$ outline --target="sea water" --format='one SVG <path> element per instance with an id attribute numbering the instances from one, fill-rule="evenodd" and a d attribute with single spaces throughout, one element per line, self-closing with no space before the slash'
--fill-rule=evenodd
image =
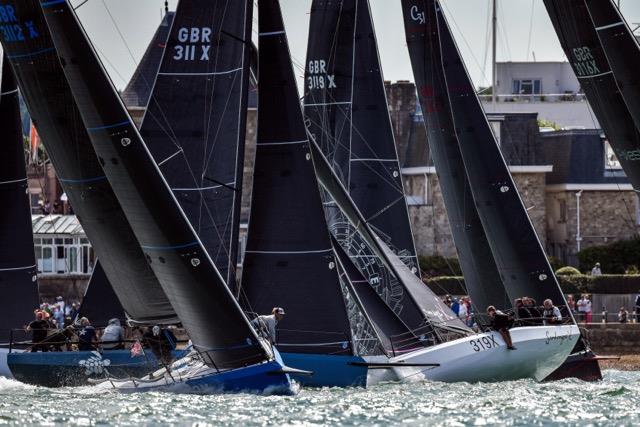
<path id="1" fill-rule="evenodd" d="M 465 383 L 450 384 L 430 382 L 407 384 L 386 384 L 365 389 L 349 388 L 301 389 L 296 396 L 215 395 L 205 396 L 152 393 L 125 395 L 111 391 L 98 393 L 93 387 L 50 389 L 24 385 L 10 380 L 0 379 L 0 423 L 62 425 L 187 425 L 191 426 L 224 425 L 441 425 L 453 426 L 474 425 L 573 425 L 577 426 L 624 425 L 640 425 L 640 372 L 627 372 L 607 370 L 601 382 L 588 383 L 576 380 L 566 380 L 550 383 L 538 383 L 528 380 L 500 383 L 469 384 Z"/>

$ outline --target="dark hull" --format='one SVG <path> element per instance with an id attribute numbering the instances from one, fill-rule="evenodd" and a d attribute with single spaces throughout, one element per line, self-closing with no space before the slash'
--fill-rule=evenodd
<path id="1" fill-rule="evenodd" d="M 585 381 L 597 381 L 602 379 L 602 375 L 597 356 L 590 351 L 571 354 L 563 364 L 547 377 L 544 381 L 555 381 L 570 378 L 576 378 Z"/>
<path id="2" fill-rule="evenodd" d="M 82 386 L 90 384 L 88 380 L 105 378 L 108 372 L 109 376 L 122 379 L 131 377 L 140 378 L 160 368 L 160 364 L 156 358 L 150 351 L 146 351 L 144 355 L 132 358 L 129 350 L 106 350 L 101 353 L 85 351 L 67 352 L 36 352 L 12 353 L 8 355 L 7 359 L 9 367 L 16 380 L 29 384 L 47 387 Z"/>

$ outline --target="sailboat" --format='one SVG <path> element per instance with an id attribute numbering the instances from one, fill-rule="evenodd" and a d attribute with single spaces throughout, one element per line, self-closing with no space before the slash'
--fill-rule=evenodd
<path id="1" fill-rule="evenodd" d="M 620 92 L 632 117 L 637 129 L 640 129 L 640 87 L 637 80 L 637 68 L 640 64 L 640 47 L 633 32 L 617 7 L 611 0 L 599 1 L 584 0 L 599 40 Z M 633 159 L 636 154 L 640 154 L 640 150 L 635 152 L 619 152 L 618 156 L 629 160 Z"/>
<path id="2" fill-rule="evenodd" d="M 603 46 L 592 20 L 585 0 L 543 0 L 559 39 L 560 43 L 585 94 L 609 142 L 634 189 L 640 190 L 640 169 L 636 165 L 640 148 L 640 134 L 628 107 L 625 97 L 633 87 L 621 91 L 619 87 L 607 57 L 607 52 Z M 610 53 L 610 55 L 624 55 L 624 61 L 630 61 L 634 54 L 634 49 Z M 604 0 L 598 3 L 608 3 L 608 0 Z"/>
<path id="3" fill-rule="evenodd" d="M 18 90 L 13 72 L 5 54 L 2 59 L 0 79 L 0 133 L 0 148 L 2 152 L 0 159 L 0 200 L 3 208 L 0 212 L 0 290 L 6 302 L 1 319 L 0 336 L 0 375 L 12 378 L 7 362 L 7 357 L 10 351 L 14 351 L 14 347 L 9 344 L 13 341 L 22 342 L 26 337 L 12 331 L 16 328 L 21 328 L 33 319 L 33 310 L 39 306 L 35 257 L 33 247 L 33 240 L 21 122 Z"/>
<path id="4" fill-rule="evenodd" d="M 99 263 L 125 311 L 128 322 L 138 325 L 177 324 L 179 320 L 148 263 L 113 191 L 105 176 L 95 151 L 87 143 L 89 136 L 81 122 L 79 112 L 64 75 L 38 0 L 4 2 L 14 29 L 20 27 L 25 37 L 20 38 L 0 31 L 0 38 L 10 64 L 15 72 L 25 102 L 55 168 L 61 183 L 99 259 Z M 86 384 L 87 379 L 103 373 L 88 372 L 79 362 L 98 357 L 90 352 L 58 352 L 54 353 L 12 353 L 8 361 L 14 374 L 23 381 L 38 385 L 55 386 Z M 132 359 L 128 352 L 107 351 L 100 354 L 99 363 L 110 365 L 113 374 L 130 362 L 132 370 L 128 374 L 142 375 L 156 369 L 158 365 L 154 357 Z M 92 293 L 100 274 L 93 275 L 88 290 Z M 121 309 L 114 306 L 111 318 L 121 316 Z M 24 313 L 31 316 L 32 306 Z M 89 318 L 97 327 L 96 319 Z"/>
<path id="5" fill-rule="evenodd" d="M 447 209 L 452 221 L 452 230 L 470 294 L 474 300 L 506 309 L 511 307 L 510 301 L 527 295 L 541 302 L 548 298 L 560 305 L 564 305 L 564 298 L 489 126 L 438 1 L 434 0 L 403 0 L 402 4 L 408 44 L 434 162 L 438 169 Z M 571 317 L 572 343 L 576 342 L 580 332 Z M 521 328 L 511 328 L 512 336 Z M 524 346 L 516 344 L 519 349 Z"/>
<path id="6" fill-rule="evenodd" d="M 417 258 L 403 188 L 395 142 L 390 118 L 372 18 L 367 1 L 326 2 L 314 1 L 311 7 L 307 61 L 305 71 L 304 113 L 308 128 L 337 173 L 356 205 L 368 220 L 374 229 L 415 274 L 419 276 Z M 422 319 L 404 288 L 353 231 L 348 222 L 329 199 L 325 204 L 332 234 L 347 251 L 362 273 L 395 312 L 408 324 L 417 326 Z"/>
<path id="7" fill-rule="evenodd" d="M 53 1 L 41 5 L 67 80 L 94 149 L 131 225 L 148 262 L 168 297 L 193 343 L 194 354 L 179 361 L 180 365 L 140 380 L 131 380 L 120 383 L 117 388 L 123 391 L 162 390 L 206 393 L 249 391 L 290 394 L 293 390 L 288 373 L 276 349 L 259 336 L 241 309 L 160 170 L 130 117 L 68 1 Z M 214 1 L 186 1 L 179 4 L 166 48 L 175 61 L 204 60 L 211 48 L 234 45 L 236 50 L 247 51 L 245 40 L 250 39 L 252 2 L 234 2 L 223 7 Z M 235 65 L 244 82 L 245 92 L 248 82 L 248 61 Z M 176 25 L 182 14 L 192 17 L 189 29 Z M 197 77 L 185 69 L 184 77 Z M 185 30 L 190 35 L 184 39 Z"/>

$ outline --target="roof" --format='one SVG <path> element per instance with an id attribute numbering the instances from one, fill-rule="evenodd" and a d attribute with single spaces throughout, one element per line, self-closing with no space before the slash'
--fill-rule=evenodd
<path id="1" fill-rule="evenodd" d="M 565 130 L 553 132 L 545 132 L 540 135 L 547 162 L 553 165 L 553 172 L 547 176 L 547 184 L 613 184 L 618 185 L 630 183 L 622 169 L 605 169 L 605 146 L 601 129 L 589 129 L 587 130 Z"/>
<path id="2" fill-rule="evenodd" d="M 32 227 L 34 235 L 40 235 L 44 234 L 55 235 L 63 234 L 72 235 L 84 235 L 84 231 L 77 218 L 75 215 L 54 215 L 56 214 L 44 215 L 41 214 L 37 215 L 32 215 Z"/>

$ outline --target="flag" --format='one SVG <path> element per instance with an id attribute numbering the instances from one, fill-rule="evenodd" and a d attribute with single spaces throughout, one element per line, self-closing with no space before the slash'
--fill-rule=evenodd
<path id="1" fill-rule="evenodd" d="M 30 141 L 31 161 L 36 164 L 38 157 L 38 148 L 40 143 L 40 139 L 36 129 L 32 121 L 31 123 L 30 132 Z"/>
<path id="2" fill-rule="evenodd" d="M 132 347 L 131 346 L 130 354 L 131 352 L 131 357 L 138 357 L 144 355 L 144 351 L 142 346 L 139 340 L 136 340 Z"/>

